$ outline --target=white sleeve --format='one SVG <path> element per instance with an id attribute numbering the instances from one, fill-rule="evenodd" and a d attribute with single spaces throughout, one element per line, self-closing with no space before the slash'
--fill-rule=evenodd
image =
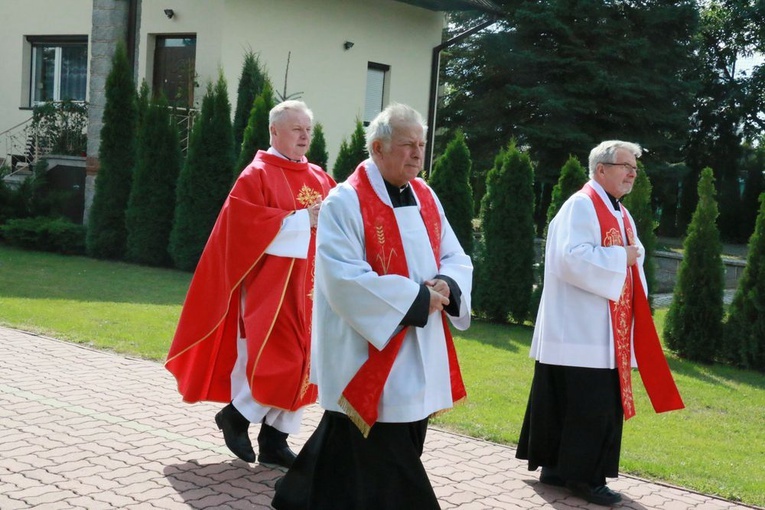
<path id="1" fill-rule="evenodd" d="M 303 259 L 307 258 L 308 249 L 310 242 L 311 230 L 309 213 L 307 209 L 302 209 L 286 217 L 282 224 L 281 229 L 272 243 L 266 248 L 265 253 L 270 255 L 293 258 L 299 258 Z"/>

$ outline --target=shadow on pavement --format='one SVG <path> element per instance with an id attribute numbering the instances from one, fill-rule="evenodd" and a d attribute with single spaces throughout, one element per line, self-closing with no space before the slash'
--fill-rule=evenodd
<path id="1" fill-rule="evenodd" d="M 268 468 L 258 464 L 251 465 L 237 459 L 230 462 L 206 464 L 201 464 L 195 460 L 180 464 L 168 465 L 163 470 L 165 477 L 182 498 L 184 503 L 194 509 L 207 509 L 227 507 L 242 508 L 269 509 L 274 490 L 274 482 L 284 474 L 281 470 Z"/>

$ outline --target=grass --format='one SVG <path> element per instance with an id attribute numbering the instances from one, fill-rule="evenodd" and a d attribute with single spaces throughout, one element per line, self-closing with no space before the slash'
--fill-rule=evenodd
<path id="1" fill-rule="evenodd" d="M 183 272 L 19 250 L 0 245 L 0 325 L 20 329 L 122 353 L 162 361 L 166 355 L 191 275 Z M 686 410 L 655 415 L 635 373 L 637 416 L 625 424 L 621 466 L 623 472 L 754 505 L 765 506 L 765 374 L 688 362 L 669 356 L 669 361 L 686 404 Z M 500 443 L 517 443 L 534 364 L 528 357 L 532 328 L 475 322 L 467 332 L 454 332 L 469 396 L 468 402 L 436 419 L 437 426 Z M 660 332 L 666 310 L 656 312 L 657 327 Z"/>

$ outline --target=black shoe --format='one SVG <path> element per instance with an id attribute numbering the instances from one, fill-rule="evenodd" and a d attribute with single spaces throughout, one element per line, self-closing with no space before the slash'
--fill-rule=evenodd
<path id="1" fill-rule="evenodd" d="M 219 429 L 222 430 L 226 446 L 239 458 L 249 463 L 255 462 L 256 458 L 250 439 L 247 432 L 250 423 L 232 404 L 228 404 L 219 412 L 215 415 L 215 421 Z"/>
<path id="2" fill-rule="evenodd" d="M 566 486 L 565 480 L 561 477 L 558 474 L 554 469 L 546 467 L 542 467 L 541 473 L 539 479 L 540 482 L 547 485 L 562 487 Z"/>
<path id="3" fill-rule="evenodd" d="M 567 484 L 568 489 L 575 495 L 591 503 L 604 506 L 611 506 L 619 502 L 623 499 L 620 494 L 609 489 L 606 485 L 592 486 L 586 483 L 570 483 Z"/>
<path id="4" fill-rule="evenodd" d="M 272 450 L 266 450 L 260 449 L 259 454 L 259 463 L 266 465 L 270 467 L 275 466 L 280 466 L 289 469 L 294 463 L 297 456 L 288 446 L 286 446 Z"/>

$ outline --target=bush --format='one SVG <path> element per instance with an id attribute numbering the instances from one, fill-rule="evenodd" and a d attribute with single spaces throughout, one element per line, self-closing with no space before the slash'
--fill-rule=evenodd
<path id="1" fill-rule="evenodd" d="M 88 108 L 86 103 L 77 102 L 69 100 L 58 102 L 49 101 L 34 107 L 31 127 L 37 138 L 40 147 L 53 154 L 78 156 L 85 155 L 87 147 Z"/>
<path id="2" fill-rule="evenodd" d="M 127 242 L 126 258 L 131 261 L 144 264 L 159 266 L 170 265 L 171 260 L 168 249 L 176 201 L 176 185 L 181 165 L 181 154 L 177 130 L 171 119 L 168 103 L 163 96 L 151 102 L 139 127 L 136 166 L 126 214 Z"/>
<path id="3" fill-rule="evenodd" d="M 724 326 L 724 344 L 722 350 L 723 357 L 734 365 L 765 372 L 765 316 L 762 312 L 765 308 L 765 192 L 759 196 L 760 204 L 754 232 L 749 240 L 747 261 L 742 278 L 739 282 L 734 298 L 729 310 L 729 316 Z"/>
<path id="4" fill-rule="evenodd" d="M 106 101 L 104 109 L 99 152 L 100 167 L 95 182 L 95 193 L 89 214 L 87 236 L 87 251 L 90 257 L 106 259 L 122 259 L 125 253 L 127 233 L 125 223 L 125 213 L 131 187 L 133 170 L 135 162 L 135 143 L 137 119 L 136 93 L 131 66 L 124 43 L 119 43 L 114 55 L 111 70 L 107 78 L 105 93 Z"/>
<path id="5" fill-rule="evenodd" d="M 243 140 L 240 147 L 234 148 L 239 151 L 238 159 L 234 168 L 233 182 L 239 175 L 252 161 L 256 153 L 260 150 L 267 150 L 270 145 L 270 139 L 269 116 L 270 111 L 275 105 L 273 97 L 273 90 L 268 80 L 266 80 L 261 94 L 254 100 L 247 125 L 243 135 Z"/>
<path id="6" fill-rule="evenodd" d="M 472 163 L 469 150 L 466 144 L 462 133 L 458 132 L 448 145 L 443 155 L 438 158 L 435 162 L 433 171 L 429 179 L 429 183 L 436 193 L 443 207 L 447 218 L 465 252 L 472 257 L 473 249 L 473 196 L 470 181 L 470 176 Z"/>
<path id="7" fill-rule="evenodd" d="M 358 165 L 363 161 L 367 159 L 365 132 L 364 127 L 361 121 L 357 119 L 354 131 L 351 136 L 350 141 L 346 143 L 345 139 L 341 142 L 341 146 L 332 171 L 332 175 L 336 182 L 340 183 L 346 180 L 355 170 Z"/>
<path id="8" fill-rule="evenodd" d="M 715 199 L 714 176 L 711 168 L 705 168 L 702 172 L 698 186 L 698 204 L 692 218 L 684 244 L 683 257 L 678 274 L 672 302 L 665 320 L 663 337 L 668 347 L 684 358 L 694 361 L 709 363 L 714 361 L 722 335 L 724 276 L 724 266 L 722 260 L 722 245 L 716 222 L 718 215 L 718 207 Z"/>
<path id="9" fill-rule="evenodd" d="M 187 157 L 177 181 L 174 219 L 170 237 L 170 254 L 176 268 L 187 271 L 194 270 L 222 206 L 231 187 L 234 164 L 233 136 L 226 81 L 221 74 L 215 87 L 209 86 L 202 102 L 202 109 L 192 130 Z"/>
<path id="10" fill-rule="evenodd" d="M 519 325 L 529 318 L 534 280 L 533 268 L 535 257 L 534 245 L 535 231 L 533 217 L 534 205 L 533 182 L 534 175 L 531 161 L 528 155 L 520 152 L 514 142 L 496 158 L 494 168 L 487 174 L 486 193 L 482 199 L 481 220 L 483 231 L 483 245 L 480 251 L 475 308 L 490 320 L 496 322 L 506 322 L 509 318 Z"/>
<path id="11" fill-rule="evenodd" d="M 322 123 L 315 123 L 313 127 L 313 135 L 309 150 L 306 154 L 306 157 L 308 161 L 319 166 L 326 172 L 328 171 L 327 165 L 328 161 L 328 154 L 326 148 L 326 143 Z"/>
<path id="12" fill-rule="evenodd" d="M 0 227 L 4 239 L 10 244 L 20 248 L 76 255 L 81 255 L 85 253 L 85 227 L 63 218 L 35 217 L 34 218 L 12 219 Z"/>

